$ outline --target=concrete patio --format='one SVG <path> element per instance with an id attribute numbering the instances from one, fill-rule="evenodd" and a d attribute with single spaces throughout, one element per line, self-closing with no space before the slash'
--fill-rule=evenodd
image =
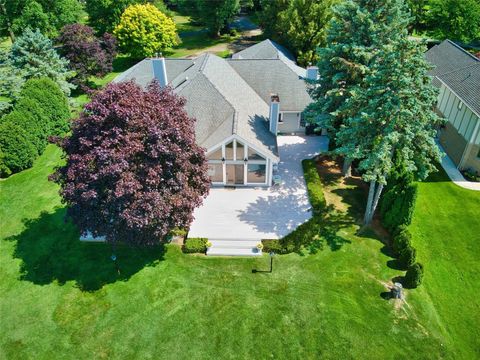
<path id="1" fill-rule="evenodd" d="M 238 188 L 234 189 L 212 188 L 203 205 L 195 210 L 194 215 L 195 219 L 190 228 L 189 237 L 205 237 L 212 240 L 246 240 L 277 239 L 283 237 L 311 217 L 310 205 L 308 199 L 301 164 L 302 159 L 310 158 L 322 151 L 326 151 L 328 147 L 328 138 L 321 136 L 279 136 L 278 141 L 280 160 L 278 173 L 282 178 L 282 185 L 265 189 L 259 188 Z"/>

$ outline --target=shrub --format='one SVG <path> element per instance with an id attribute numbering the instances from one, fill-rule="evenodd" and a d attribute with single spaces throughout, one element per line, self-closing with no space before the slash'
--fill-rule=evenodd
<path id="1" fill-rule="evenodd" d="M 405 184 L 399 184 L 391 188 L 390 190 L 386 192 L 382 200 L 381 210 L 382 218 L 382 222 L 389 231 L 394 232 L 397 227 L 401 225 L 409 225 L 411 222 L 416 200 L 418 190 L 417 189 L 417 185 L 413 183 Z"/>
<path id="2" fill-rule="evenodd" d="M 43 77 L 44 78 L 36 78 L 28 80 L 24 85 L 20 93 L 20 97 L 29 99 L 37 102 L 42 109 L 48 121 L 48 130 L 47 137 L 51 135 L 58 136 L 62 135 L 69 131 L 70 125 L 70 118 L 71 116 L 67 98 L 57 84 L 51 79 Z"/>
<path id="3" fill-rule="evenodd" d="M 315 161 L 311 159 L 307 159 L 302 161 L 303 170 L 308 192 L 309 199 L 312 206 L 313 212 L 314 214 L 318 214 L 325 210 L 326 204 L 323 192 L 321 181 L 316 166 Z"/>
<path id="4" fill-rule="evenodd" d="M 20 109 L 15 108 L 12 112 L 6 115 L 2 118 L 2 122 L 6 122 L 11 123 L 22 129 L 27 140 L 35 149 L 37 154 L 41 154 L 47 145 L 47 137 L 43 129 L 44 119 L 40 108 L 30 101 L 24 101 Z M 31 113 L 29 110 L 30 105 L 34 105 L 36 107 Z"/>
<path id="5" fill-rule="evenodd" d="M 400 251 L 398 260 L 400 264 L 404 269 L 408 269 L 411 266 L 416 262 L 416 250 L 411 246 L 406 246 L 405 248 Z"/>
<path id="6" fill-rule="evenodd" d="M 423 265 L 419 263 L 416 263 L 409 267 L 407 271 L 403 283 L 404 281 L 404 286 L 408 288 L 417 288 L 422 282 L 424 274 L 424 269 Z"/>
<path id="7" fill-rule="evenodd" d="M 190 238 L 186 239 L 182 248 L 183 252 L 186 253 L 205 253 L 207 249 L 207 245 L 208 239 L 204 238 Z"/>
<path id="8" fill-rule="evenodd" d="M 411 246 L 411 239 L 412 237 L 410 232 L 408 229 L 404 228 L 404 229 L 396 234 L 393 239 L 393 248 L 394 252 L 398 255 L 406 248 Z"/>
<path id="9" fill-rule="evenodd" d="M 291 246 L 285 245 L 286 243 L 281 240 L 277 239 L 264 239 L 263 241 L 262 239 L 263 249 L 261 249 L 265 252 L 273 252 L 277 254 L 286 254 L 291 252 L 294 251 L 293 247 Z"/>
<path id="10" fill-rule="evenodd" d="M 0 125 L 0 147 L 2 154 L 0 158 L 0 166 L 1 176 L 7 176 L 25 169 L 31 167 L 36 156 L 36 149 L 30 142 L 24 130 L 18 126 L 11 122 L 2 122 Z"/>

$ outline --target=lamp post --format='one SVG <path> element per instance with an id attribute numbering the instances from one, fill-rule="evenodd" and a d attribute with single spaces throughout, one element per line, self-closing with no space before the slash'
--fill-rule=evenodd
<path id="1" fill-rule="evenodd" d="M 272 250 L 269 254 L 270 258 L 270 273 L 272 273 L 273 269 L 273 258 L 275 254 Z"/>

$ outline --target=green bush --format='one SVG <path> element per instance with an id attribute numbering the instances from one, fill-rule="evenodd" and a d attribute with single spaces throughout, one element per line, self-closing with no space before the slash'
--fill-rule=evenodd
<path id="1" fill-rule="evenodd" d="M 71 114 L 69 109 L 68 100 L 56 82 L 48 78 L 42 77 L 44 78 L 33 78 L 26 81 L 19 95 L 21 99 L 29 99 L 38 103 L 38 104 L 42 109 L 48 122 L 48 132 L 47 136 L 52 135 L 60 136 L 69 131 Z"/>
<path id="2" fill-rule="evenodd" d="M 308 192 L 309 199 L 312 206 L 313 212 L 315 214 L 320 214 L 325 210 L 326 206 L 326 202 L 324 197 L 323 190 L 319 174 L 318 173 L 314 159 L 307 159 L 302 161 L 303 170 Z"/>
<path id="3" fill-rule="evenodd" d="M 404 228 L 404 229 L 396 234 L 393 239 L 393 248 L 394 252 L 398 255 L 406 248 L 411 246 L 411 241 L 412 237 L 410 231 L 406 228 Z"/>
<path id="4" fill-rule="evenodd" d="M 407 269 L 411 266 L 416 262 L 416 249 L 411 246 L 406 246 L 405 248 L 400 251 L 398 259 L 399 263 L 402 267 L 402 268 Z"/>
<path id="5" fill-rule="evenodd" d="M 186 253 L 205 253 L 207 249 L 207 245 L 208 239 L 204 238 L 190 238 L 186 239 L 182 248 L 183 252 Z"/>
<path id="6" fill-rule="evenodd" d="M 409 225 L 411 222 L 418 191 L 416 183 L 401 184 L 401 183 L 388 190 L 383 196 L 381 206 L 382 223 L 390 232 L 394 232 L 397 227 L 401 225 Z"/>
<path id="7" fill-rule="evenodd" d="M 263 252 L 268 253 L 273 252 L 277 254 L 286 254 L 294 251 L 293 247 L 291 244 L 290 246 L 283 241 L 278 239 L 264 239 L 263 241 L 262 239 L 263 248 Z"/>
<path id="8" fill-rule="evenodd" d="M 408 269 L 406 273 L 405 277 L 403 281 L 403 285 L 407 288 L 417 288 L 422 282 L 424 274 L 424 269 L 423 265 L 419 263 L 416 263 L 411 266 Z"/>
<path id="9" fill-rule="evenodd" d="M 15 121 L 17 124 L 24 128 L 27 133 L 34 137 L 33 143 L 37 149 L 39 154 L 43 153 L 44 150 L 48 143 L 48 137 L 50 134 L 50 120 L 45 113 L 41 105 L 35 100 L 27 98 L 21 98 L 15 105 L 13 110 Z M 23 122 L 23 126 L 19 125 Z"/>
<path id="10" fill-rule="evenodd" d="M 4 177 L 9 175 L 31 167 L 37 154 L 35 147 L 31 144 L 24 130 L 20 127 L 10 122 L 4 122 L 0 123 L 0 147 L 2 154 L 0 158 L 0 166 L 1 176 Z"/>

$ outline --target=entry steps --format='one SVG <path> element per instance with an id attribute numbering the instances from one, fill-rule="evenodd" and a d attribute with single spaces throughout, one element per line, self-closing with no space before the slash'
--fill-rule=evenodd
<path id="1" fill-rule="evenodd" d="M 226 240 L 218 239 L 208 239 L 212 245 L 211 247 L 207 249 L 206 255 L 209 256 L 262 256 L 262 251 L 257 248 L 257 245 L 262 241 L 259 239 L 224 239 Z"/>

